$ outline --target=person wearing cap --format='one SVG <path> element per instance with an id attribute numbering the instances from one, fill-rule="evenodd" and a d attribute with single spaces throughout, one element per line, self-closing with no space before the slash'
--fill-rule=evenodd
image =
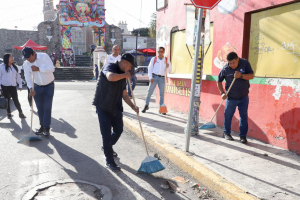
<path id="1" fill-rule="evenodd" d="M 51 59 L 46 53 L 38 53 L 34 51 L 29 47 L 25 47 L 22 51 L 23 56 L 26 60 L 23 65 L 24 69 L 25 77 L 27 85 L 30 90 L 30 95 L 33 96 L 37 107 L 40 124 L 40 129 L 35 133 L 38 135 L 42 135 L 49 136 L 50 134 L 51 117 L 53 96 L 54 96 L 54 77 L 53 73 L 55 68 Z M 34 83 L 32 82 L 33 74 L 34 76 Z M 32 88 L 34 84 L 34 91 Z"/>
<path id="2" fill-rule="evenodd" d="M 120 170 L 120 167 L 114 162 L 114 157 L 117 157 L 117 153 L 114 152 L 113 147 L 117 142 L 121 135 L 123 131 L 123 113 L 122 98 L 135 112 L 139 112 L 139 108 L 135 106 L 129 97 L 126 88 L 126 80 L 132 76 L 129 71 L 134 64 L 134 58 L 131 54 L 127 53 L 122 55 L 120 62 L 113 63 L 105 65 L 103 69 L 100 73 L 99 80 L 97 84 L 96 92 L 94 97 L 93 104 L 96 108 L 98 116 L 100 126 L 100 130 L 102 135 L 103 145 L 101 149 L 103 150 L 106 158 L 106 167 L 112 170 Z"/>
<path id="3" fill-rule="evenodd" d="M 104 66 L 107 64 L 112 63 L 114 63 L 121 60 L 121 56 L 119 54 L 119 47 L 118 45 L 114 45 L 112 49 L 112 52 L 114 52 L 110 55 L 108 55 L 105 61 Z"/>
<path id="4" fill-rule="evenodd" d="M 165 77 L 167 74 L 167 72 L 171 72 L 172 71 L 172 67 L 170 61 L 167 57 L 164 56 L 165 51 L 165 47 L 159 47 L 158 52 L 158 57 L 153 57 L 150 62 L 148 68 L 148 74 L 150 81 L 150 83 L 145 103 L 146 104 L 142 112 L 145 113 L 149 108 L 150 99 L 156 87 L 156 85 L 158 85 L 160 97 L 160 104 L 161 106 L 164 102 L 165 81 Z M 166 113 L 161 113 L 164 114 Z"/>

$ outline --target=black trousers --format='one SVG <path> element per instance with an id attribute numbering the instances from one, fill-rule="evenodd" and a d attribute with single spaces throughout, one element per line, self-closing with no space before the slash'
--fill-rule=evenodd
<path id="1" fill-rule="evenodd" d="M 4 97 L 8 100 L 8 106 L 7 113 L 11 113 L 10 104 L 10 98 L 12 98 L 14 103 L 16 107 L 20 114 L 21 112 L 22 114 L 22 111 L 20 103 L 19 103 L 17 90 L 15 86 L 5 86 L 1 85 L 3 92 Z"/>
<path id="2" fill-rule="evenodd" d="M 28 101 L 30 106 L 32 107 L 32 96 L 30 96 L 30 90 L 27 86 L 28 92 Z"/>

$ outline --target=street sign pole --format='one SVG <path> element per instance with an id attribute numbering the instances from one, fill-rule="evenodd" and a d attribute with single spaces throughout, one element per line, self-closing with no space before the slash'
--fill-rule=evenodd
<path id="1" fill-rule="evenodd" d="M 199 116 L 195 116 L 193 116 L 193 111 L 194 109 L 198 109 L 198 115 L 199 115 L 200 97 L 200 85 L 202 77 L 202 72 L 201 67 L 198 73 L 199 52 L 203 52 L 203 46 L 201 45 L 202 37 L 201 39 L 202 23 L 203 9 L 200 9 L 199 13 L 198 14 L 198 23 L 196 39 L 195 50 L 193 64 L 193 70 L 191 87 L 190 102 L 189 107 L 188 120 L 186 132 L 186 142 L 185 144 L 186 152 L 189 152 L 190 140 L 192 129 L 194 130 L 196 128 L 191 126 L 196 124 L 197 122 L 197 132 L 198 130 L 198 124 Z M 200 53 L 200 61 L 201 66 L 203 65 L 202 60 L 202 53 Z M 200 76 L 197 81 L 197 72 L 199 77 Z M 196 82 L 197 84 L 197 89 L 196 86 Z"/>

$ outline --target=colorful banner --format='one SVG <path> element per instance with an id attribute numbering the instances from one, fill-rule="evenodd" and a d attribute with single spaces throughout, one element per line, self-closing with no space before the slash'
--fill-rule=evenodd
<path id="1" fill-rule="evenodd" d="M 84 27 L 104 27 L 105 25 L 105 17 L 104 0 L 69 0 L 71 1 L 65 0 L 61 0 L 59 9 L 60 13 L 60 21 L 61 25 L 75 26 Z"/>

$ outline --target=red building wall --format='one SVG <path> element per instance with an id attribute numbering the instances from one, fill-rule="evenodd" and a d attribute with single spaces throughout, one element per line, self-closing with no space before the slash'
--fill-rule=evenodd
<path id="1" fill-rule="evenodd" d="M 251 82 L 249 112 L 249 136 L 271 144 L 294 152 L 300 155 L 300 94 L 294 88 L 284 83 L 293 79 L 273 79 L 259 78 Z M 221 53 L 225 54 L 227 50 L 235 50 L 242 58 L 243 52 L 243 34 L 245 22 L 245 13 L 294 1 L 284 0 L 237 0 L 236 5 L 237 8 L 232 12 L 225 15 L 217 6 L 211 12 L 211 20 L 214 25 L 213 62 L 212 75 L 217 76 L 220 70 L 220 66 L 218 67 L 215 60 L 220 61 Z M 167 92 L 165 96 L 165 102 L 168 107 L 183 112 L 188 112 L 189 102 L 189 89 L 191 85 L 191 80 L 178 78 L 176 79 L 169 78 L 169 83 L 167 87 Z M 185 28 L 186 18 L 185 7 L 185 3 L 191 4 L 189 0 L 169 0 L 167 8 L 157 12 L 157 30 L 159 31 L 160 27 L 165 26 L 170 30 L 177 25 L 180 30 Z M 206 121 L 210 120 L 221 101 L 221 97 L 216 85 L 216 81 L 210 80 L 203 80 L 202 84 L 200 114 L 200 118 Z M 219 126 L 223 126 L 224 120 L 224 106 L 224 102 L 216 117 L 215 121 Z M 238 132 L 239 116 L 236 111 L 232 124 L 232 129 Z M 275 93 L 280 95 L 280 98 L 275 98 Z M 279 80 L 278 84 L 271 84 Z"/>

